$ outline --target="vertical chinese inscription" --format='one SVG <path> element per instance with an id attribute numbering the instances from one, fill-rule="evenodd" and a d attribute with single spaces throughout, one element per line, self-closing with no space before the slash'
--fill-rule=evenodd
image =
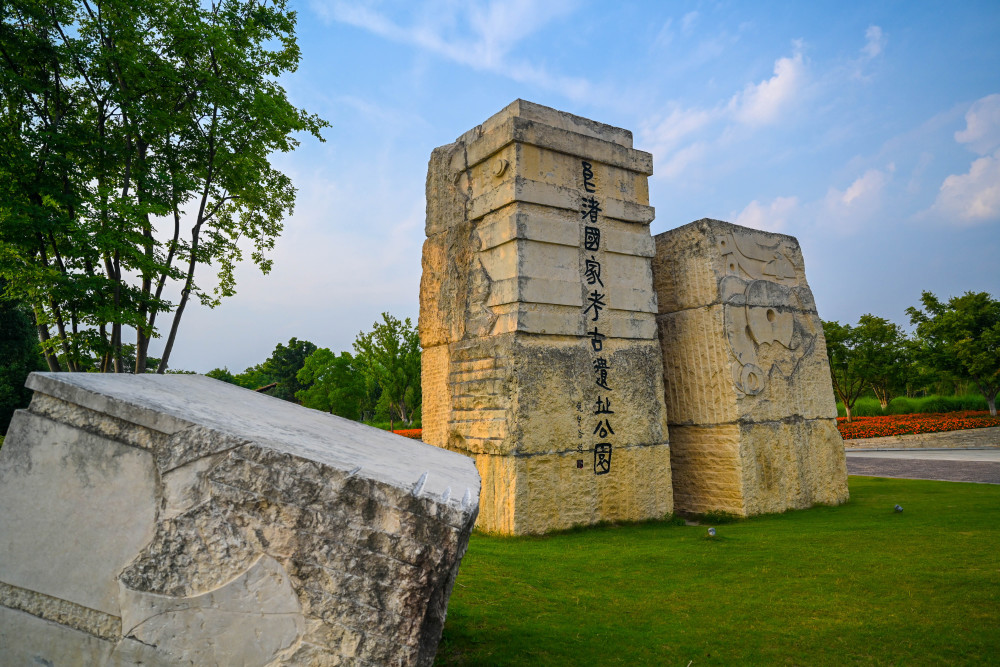
<path id="1" fill-rule="evenodd" d="M 600 201 L 596 196 L 598 189 L 592 164 L 585 160 L 581 160 L 583 192 L 581 196 L 581 221 L 583 225 L 583 261 L 581 267 L 581 275 L 585 296 L 582 314 L 591 330 L 587 330 L 592 354 L 593 392 L 594 401 L 589 417 L 594 425 L 589 436 L 593 438 L 594 463 L 593 469 L 595 475 L 610 474 L 613 443 L 609 440 L 615 435 L 611 416 L 615 411 L 611 409 L 613 388 L 611 380 L 611 367 L 607 358 L 602 354 L 605 335 L 602 331 L 602 313 L 609 308 L 608 297 L 602 271 L 602 232 L 600 224 L 602 222 Z"/>

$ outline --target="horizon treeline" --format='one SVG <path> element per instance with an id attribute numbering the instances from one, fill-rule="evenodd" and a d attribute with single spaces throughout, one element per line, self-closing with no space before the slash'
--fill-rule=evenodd
<path id="1" fill-rule="evenodd" d="M 917 398 L 931 394 L 964 395 L 974 390 L 983 396 L 991 415 L 996 416 L 995 400 L 1000 386 L 1000 303 L 985 292 L 969 292 L 942 303 L 933 293 L 924 291 L 921 298 L 921 307 L 908 307 L 907 313 L 915 330 L 909 335 L 898 325 L 884 318 L 869 314 L 862 315 L 854 326 L 833 321 L 822 321 L 835 396 L 843 406 L 848 422 L 859 398 L 869 395 L 877 399 L 884 414 L 894 397 Z"/>

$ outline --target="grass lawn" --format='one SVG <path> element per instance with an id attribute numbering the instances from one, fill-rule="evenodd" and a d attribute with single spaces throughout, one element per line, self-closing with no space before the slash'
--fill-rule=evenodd
<path id="1" fill-rule="evenodd" d="M 998 663 L 1000 655 L 1000 486 L 860 477 L 850 477 L 850 503 L 717 525 L 717 537 L 708 539 L 706 526 L 679 526 L 677 521 L 593 528 L 536 538 L 503 538 L 474 533 L 452 595 L 437 664 L 606 665 L 792 664 L 797 665 Z"/>

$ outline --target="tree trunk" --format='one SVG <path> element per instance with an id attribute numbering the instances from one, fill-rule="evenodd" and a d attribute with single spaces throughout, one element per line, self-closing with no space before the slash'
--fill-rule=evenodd
<path id="1" fill-rule="evenodd" d="M 987 403 L 991 416 L 996 417 L 997 415 L 996 405 L 995 403 L 996 393 L 991 394 L 993 395 L 986 396 Z"/>
<path id="2" fill-rule="evenodd" d="M 39 323 L 38 310 L 36 307 L 33 312 L 38 332 L 39 340 L 43 345 L 44 355 L 50 372 L 61 372 L 61 368 L 56 357 L 49 348 L 44 346 L 44 343 L 48 341 L 50 337 L 47 324 Z"/>
<path id="3" fill-rule="evenodd" d="M 852 406 L 846 402 L 844 402 L 845 411 L 846 415 L 846 420 L 848 423 L 852 422 Z"/>

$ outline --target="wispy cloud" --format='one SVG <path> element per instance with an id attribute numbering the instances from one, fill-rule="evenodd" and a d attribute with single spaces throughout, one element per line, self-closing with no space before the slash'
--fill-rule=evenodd
<path id="1" fill-rule="evenodd" d="M 787 230 L 795 217 L 801 212 L 798 197 L 794 197 L 777 197 L 768 204 L 762 204 L 756 200 L 751 201 L 741 212 L 735 215 L 734 220 L 736 224 L 758 229 L 778 232 Z"/>
<path id="2" fill-rule="evenodd" d="M 868 27 L 865 34 L 866 40 L 866 44 L 861 50 L 863 55 L 869 59 L 877 57 L 883 50 L 887 42 L 887 38 L 879 26 L 873 25 Z"/>
<path id="3" fill-rule="evenodd" d="M 572 13 L 578 4 L 572 0 L 551 0 L 541 4 L 528 0 L 494 0 L 484 3 L 458 3 L 445 0 L 421 5 L 421 11 L 404 22 L 393 19 L 379 9 L 377 4 L 336 0 L 313 0 L 311 6 L 321 16 L 329 20 L 357 27 L 394 42 L 407 44 L 476 70 L 498 74 L 519 82 L 554 90 L 573 100 L 584 100 L 593 90 L 591 83 L 584 78 L 555 74 L 542 67 L 512 56 L 512 51 L 524 40 L 540 30 L 554 20 Z"/>
<path id="4" fill-rule="evenodd" d="M 774 66 L 774 76 L 757 84 L 747 84 L 743 91 L 733 96 L 729 102 L 728 109 L 736 120 L 747 125 L 758 126 L 775 122 L 796 100 L 806 78 L 805 66 L 800 49 L 801 44 L 796 44 L 796 52 L 791 56 L 778 59 Z"/>
<path id="5" fill-rule="evenodd" d="M 641 123 L 639 132 L 643 146 L 652 151 L 660 161 L 657 166 L 657 177 L 671 179 L 679 176 L 696 163 L 732 141 L 738 128 L 757 128 L 776 123 L 787 117 L 796 108 L 808 79 L 808 73 L 799 42 L 794 42 L 792 54 L 775 60 L 772 76 L 761 81 L 748 83 L 743 89 L 712 107 L 685 107 L 674 103 L 668 104 L 664 112 L 649 117 Z"/>
<path id="6" fill-rule="evenodd" d="M 973 161 L 968 172 L 964 174 L 949 175 L 942 183 L 937 197 L 930 211 L 939 215 L 946 221 L 961 226 L 967 226 L 1000 220 L 1000 149 L 991 155 L 979 158 Z"/>
<path id="7" fill-rule="evenodd" d="M 868 72 L 872 63 L 882 54 L 888 42 L 888 37 L 879 25 L 870 25 L 865 32 L 865 43 L 861 48 L 857 57 L 850 62 L 851 78 L 864 81 L 869 81 L 873 78 Z"/>
<path id="8" fill-rule="evenodd" d="M 943 180 L 933 205 L 916 217 L 921 218 L 940 218 L 943 222 L 961 226 L 970 226 L 1000 220 L 1000 94 L 992 94 L 974 102 L 965 115 L 966 127 L 953 135 L 957 143 L 963 144 L 970 150 L 982 156 L 974 160 L 966 173 L 949 175 Z"/>
<path id="9" fill-rule="evenodd" d="M 832 187 L 828 194 L 828 201 L 834 206 L 852 207 L 871 203 L 883 190 L 889 179 L 889 173 L 895 170 L 894 165 L 889 165 L 888 170 L 869 169 L 842 192 Z"/>
<path id="10" fill-rule="evenodd" d="M 833 187 L 829 188 L 825 198 L 818 205 L 815 221 L 841 235 L 850 235 L 856 233 L 866 225 L 876 222 L 882 214 L 885 193 L 895 171 L 895 165 L 890 163 L 883 169 L 871 168 L 853 181 L 843 190 Z"/>
<path id="11" fill-rule="evenodd" d="M 964 144 L 971 150 L 981 155 L 986 155 L 1000 145 L 1000 94 L 993 94 L 982 98 L 974 103 L 966 114 L 966 128 L 955 133 L 954 137 L 957 142 Z"/>

